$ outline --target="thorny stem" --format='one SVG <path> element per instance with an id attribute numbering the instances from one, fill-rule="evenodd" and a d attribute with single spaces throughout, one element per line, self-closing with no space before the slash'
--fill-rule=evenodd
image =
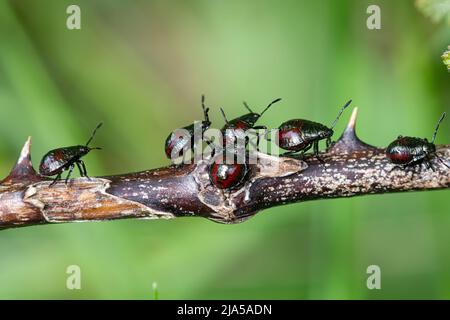
<path id="1" fill-rule="evenodd" d="M 440 189 L 450 187 L 450 170 L 444 164 L 450 165 L 450 145 L 438 146 L 437 155 L 443 162 L 436 157 L 431 158 L 432 169 L 417 167 L 413 170 L 394 169 L 384 154 L 384 149 L 374 147 L 359 140 L 355 133 L 356 107 L 345 131 L 335 144 L 317 158 L 313 155 L 307 155 L 302 160 L 292 157 L 277 157 L 261 154 L 257 164 L 251 166 L 251 175 L 243 187 L 230 193 L 217 189 L 210 183 L 206 161 L 179 167 L 169 167 L 135 173 L 89 179 L 83 178 L 72 179 L 69 184 L 59 183 L 50 188 L 51 180 L 38 175 L 32 167 L 30 153 L 31 138 L 28 139 L 15 166 L 9 175 L 0 182 L 0 229 L 51 223 L 107 220 L 127 218 L 155 219 L 162 218 L 167 219 L 184 216 L 199 216 L 223 223 L 235 223 L 244 221 L 264 209 L 289 203 L 320 199 L 346 197 L 369 194 Z"/>

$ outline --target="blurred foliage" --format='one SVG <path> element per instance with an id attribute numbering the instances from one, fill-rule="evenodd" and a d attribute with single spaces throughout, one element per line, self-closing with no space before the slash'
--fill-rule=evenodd
<path id="1" fill-rule="evenodd" d="M 410 0 L 388 1 L 346 0 L 342 1 L 252 0 L 206 1 L 75 1 L 81 8 L 82 30 L 66 29 L 66 7 L 74 1 L 0 1 L 0 173 L 5 176 L 13 164 L 27 135 L 33 136 L 33 156 L 36 166 L 41 156 L 51 148 L 83 143 L 100 119 L 105 123 L 94 140 L 104 150 L 90 153 L 85 160 L 91 175 L 107 175 L 167 166 L 162 144 L 169 131 L 201 118 L 200 95 L 204 92 L 212 109 L 213 124 L 220 128 L 223 122 L 217 108 L 223 106 L 230 118 L 243 113 L 242 100 L 260 108 L 279 95 L 284 100 L 264 115 L 260 123 L 275 127 L 288 118 L 302 117 L 330 124 L 339 107 L 350 98 L 360 107 L 358 134 L 368 143 L 384 147 L 400 133 L 422 137 L 430 137 L 438 116 L 450 106 L 449 75 L 439 59 L 450 40 L 449 25 L 431 23 Z M 450 298 L 450 217 L 447 200 L 449 190 L 434 192 L 399 194 L 308 202 L 273 208 L 240 225 L 221 225 L 199 218 L 186 218 L 169 221 L 124 221 L 42 226 L 0 232 L 0 298 L 126 298 L 153 299 L 152 283 L 157 281 L 159 299 L 232 298 L 325 298 Z M 80 265 L 82 272 L 82 290 L 66 290 L 66 267 L 72 264 Z M 366 289 L 366 267 L 373 264 L 381 266 L 382 290 Z M 382 30 L 366 29 L 367 6 L 377 4 L 381 7 Z M 445 122 L 438 136 L 437 143 L 449 143 L 450 124 Z M 335 131 L 340 132 L 345 126 L 345 115 Z"/>
<path id="2" fill-rule="evenodd" d="M 450 0 L 416 0 L 416 4 L 419 9 L 427 16 L 431 18 L 434 22 L 438 22 L 443 21 L 450 25 Z"/>
<path id="3" fill-rule="evenodd" d="M 450 72 L 450 46 L 448 46 L 448 50 L 444 52 L 442 56 L 441 57 L 444 63 L 447 67 L 447 68 Z"/>

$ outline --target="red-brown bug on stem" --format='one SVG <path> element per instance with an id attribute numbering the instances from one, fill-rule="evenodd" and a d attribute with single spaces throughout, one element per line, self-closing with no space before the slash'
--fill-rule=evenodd
<path id="1" fill-rule="evenodd" d="M 44 155 L 39 166 L 39 173 L 43 176 L 50 176 L 57 175 L 51 184 L 52 187 L 60 178 L 63 171 L 67 170 L 69 171 L 64 182 L 67 184 L 69 178 L 73 170 L 75 165 L 77 165 L 81 176 L 85 176 L 88 177 L 86 167 L 84 161 L 80 159 L 92 150 L 102 148 L 96 147 L 92 148 L 88 146 L 94 137 L 97 131 L 103 124 L 99 123 L 94 130 L 91 136 L 85 145 L 70 146 L 51 150 Z"/>

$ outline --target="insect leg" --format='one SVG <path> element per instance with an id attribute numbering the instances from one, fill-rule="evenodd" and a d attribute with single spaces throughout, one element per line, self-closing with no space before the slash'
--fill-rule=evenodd
<path id="1" fill-rule="evenodd" d="M 216 145 L 210 138 L 204 137 L 204 140 L 208 147 L 212 150 L 211 153 L 211 158 L 213 158 L 215 156 L 216 152 Z M 220 148 L 220 151 L 224 149 L 222 148 Z"/>
<path id="2" fill-rule="evenodd" d="M 310 150 L 311 149 L 313 145 L 311 144 L 307 145 L 303 150 L 301 150 L 300 154 L 302 158 L 305 156 L 306 152 Z"/>
<path id="3" fill-rule="evenodd" d="M 407 164 L 412 164 L 417 163 L 426 158 L 423 156 L 416 156 Z"/>
<path id="4" fill-rule="evenodd" d="M 415 174 L 416 172 L 416 165 L 420 162 L 425 159 L 426 155 L 418 155 L 420 156 L 415 156 L 408 162 L 402 165 L 404 169 L 408 168 L 412 169 Z M 420 165 L 419 167 L 419 172 L 420 170 Z"/>
<path id="5" fill-rule="evenodd" d="M 445 163 L 444 160 L 443 160 L 438 156 L 436 154 L 436 158 L 445 166 L 450 169 L 450 166 Z"/>
<path id="6" fill-rule="evenodd" d="M 62 172 L 60 172 L 52 182 L 49 186 L 50 187 L 52 187 L 55 183 L 56 185 L 56 182 L 60 179 Z"/>
<path id="7" fill-rule="evenodd" d="M 81 161 L 76 161 L 78 162 L 75 162 L 79 171 L 81 177 L 85 176 L 84 175 L 84 173 L 81 167 L 80 162 Z"/>
<path id="8" fill-rule="evenodd" d="M 312 145 L 313 144 L 310 144 L 308 145 L 304 148 L 301 150 L 297 150 L 289 151 L 285 153 L 284 153 L 280 156 L 289 156 L 294 155 L 300 152 L 300 155 L 303 156 L 307 151 L 311 149 Z"/>
<path id="9" fill-rule="evenodd" d="M 80 159 L 77 163 L 77 164 L 80 163 L 82 167 L 83 171 L 82 177 L 83 176 L 84 176 L 88 178 L 90 181 L 90 177 L 88 175 L 86 167 L 84 161 Z"/>
<path id="10" fill-rule="evenodd" d="M 299 150 L 293 150 L 286 152 L 280 155 L 283 156 L 289 156 L 299 154 L 301 156 L 302 156 L 312 147 L 312 143 L 308 144 L 306 146 Z"/>
<path id="11" fill-rule="evenodd" d="M 322 159 L 319 155 L 319 141 L 315 141 L 313 144 L 314 149 L 312 150 L 314 150 L 314 154 L 318 161 L 322 163 L 325 161 L 323 160 Z"/>
<path id="12" fill-rule="evenodd" d="M 308 145 L 303 149 L 302 154 L 307 153 L 305 152 L 309 151 L 312 147 L 314 145 L 310 144 Z"/>
<path id="13" fill-rule="evenodd" d="M 289 151 L 287 152 L 286 152 L 280 155 L 284 157 L 286 156 L 289 156 L 294 155 L 298 153 L 298 151 Z"/>
<path id="14" fill-rule="evenodd" d="M 402 169 L 408 172 L 413 172 L 411 173 L 415 174 L 417 170 L 416 171 L 416 166 L 413 164 L 409 163 L 409 164 L 402 165 Z"/>
<path id="15" fill-rule="evenodd" d="M 427 157 L 425 157 L 420 165 L 421 169 L 423 164 L 424 166 L 425 164 L 426 169 L 431 169 L 434 173 L 435 171 L 435 169 L 431 161 L 431 159 L 428 155 Z"/>
<path id="16" fill-rule="evenodd" d="M 318 157 L 319 153 L 319 145 L 318 141 L 314 141 L 313 144 L 313 152 L 316 157 Z"/>
<path id="17" fill-rule="evenodd" d="M 256 126 L 254 127 L 253 128 L 253 129 L 258 130 L 265 130 L 264 134 L 263 134 L 265 137 L 268 132 L 268 130 L 266 126 Z M 256 149 L 259 153 L 260 149 L 259 148 L 261 136 L 258 132 L 257 134 L 257 142 Z"/>
<path id="18" fill-rule="evenodd" d="M 72 172 L 74 168 L 74 164 L 71 164 L 69 168 L 68 173 L 65 180 L 65 184 L 67 185 L 69 179 Z"/>
<path id="19" fill-rule="evenodd" d="M 389 172 L 395 171 L 393 170 L 401 169 L 401 167 L 397 165 L 393 165 L 391 169 L 390 168 Z"/>
<path id="20" fill-rule="evenodd" d="M 260 140 L 260 136 L 261 135 L 257 134 L 256 148 L 257 152 L 261 151 L 259 149 Z"/>

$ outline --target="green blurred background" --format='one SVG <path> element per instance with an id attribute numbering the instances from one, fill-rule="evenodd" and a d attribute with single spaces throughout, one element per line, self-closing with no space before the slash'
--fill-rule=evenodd
<path id="1" fill-rule="evenodd" d="M 450 1 L 360 1 L 235 0 L 219 1 L 10 1 L 0 0 L 0 175 L 6 177 L 28 135 L 33 137 L 32 153 L 36 167 L 43 154 L 52 148 L 85 142 L 96 122 L 105 122 L 94 143 L 105 149 L 86 156 L 90 175 L 108 175 L 154 168 L 167 165 L 163 149 L 164 140 L 170 131 L 201 118 L 200 95 L 204 92 L 212 109 L 213 124 L 220 128 L 223 123 L 217 107 L 224 106 L 230 118 L 244 113 L 241 101 L 245 99 L 257 110 L 278 96 L 284 98 L 260 122 L 273 127 L 290 118 L 303 117 L 330 124 L 339 108 L 350 97 L 360 109 L 358 135 L 368 143 L 384 147 L 400 133 L 429 138 L 441 111 L 450 111 L 450 76 L 439 57 L 450 43 L 450 19 L 443 17 Z M 304 299 L 450 298 L 450 233 L 449 190 L 431 192 L 394 194 L 310 202 L 272 208 L 239 225 L 222 225 L 199 218 L 183 218 L 170 221 L 142 221 L 136 220 L 39 226 L 0 232 L 0 298 L 48 298 L 153 299 L 152 282 L 158 282 L 159 299 L 266 299 Z M 82 290 L 66 290 L 66 267 L 73 264 L 80 265 L 82 274 Z M 381 290 L 367 290 L 366 285 L 366 268 L 373 264 L 381 266 Z M 381 7 L 382 30 L 368 30 L 366 9 L 372 3 Z M 81 7 L 81 30 L 67 30 L 66 9 L 72 3 Z M 437 138 L 437 143 L 450 143 L 450 122 L 446 119 Z M 341 132 L 350 113 L 346 113 L 336 129 Z"/>

